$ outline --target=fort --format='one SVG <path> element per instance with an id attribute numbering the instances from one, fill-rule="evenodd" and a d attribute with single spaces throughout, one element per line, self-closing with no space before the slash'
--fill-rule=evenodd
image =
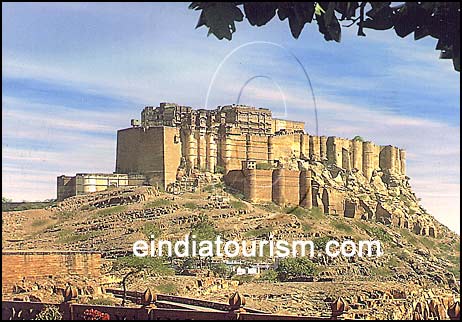
<path id="1" fill-rule="evenodd" d="M 118 131 L 117 144 L 116 173 L 135 173 L 145 175 L 151 183 L 157 184 L 164 188 L 177 180 L 178 169 L 182 169 L 187 175 L 196 170 L 212 172 L 220 171 L 227 175 L 230 171 L 242 170 L 242 162 L 253 161 L 256 167 L 284 168 L 289 160 L 296 158 L 303 160 L 321 161 L 346 170 L 357 169 L 370 181 L 374 170 L 388 170 L 405 175 L 406 154 L 404 150 L 391 146 L 379 146 L 371 142 L 365 142 L 334 137 L 316 136 L 305 133 L 305 122 L 284 120 L 272 118 L 272 113 L 269 109 L 235 105 L 222 106 L 212 110 L 199 109 L 195 110 L 190 107 L 169 103 L 161 103 L 159 107 L 145 107 L 141 114 L 141 121 L 132 119 L 132 127 Z"/>
<path id="2" fill-rule="evenodd" d="M 406 174 L 406 151 L 391 145 L 381 146 L 357 137 L 350 139 L 312 135 L 305 132 L 304 122 L 273 118 L 271 110 L 241 105 L 220 106 L 213 110 L 197 109 L 172 103 L 160 103 L 159 107 L 146 106 L 141 113 L 141 120 L 131 119 L 131 127 L 117 131 L 116 171 L 111 174 L 78 174 L 74 177 L 58 176 L 58 201 L 71 196 L 118 187 L 147 185 L 175 192 L 181 182 L 197 188 L 198 183 L 205 175 L 221 177 L 227 188 L 241 193 L 247 201 L 258 203 L 272 202 L 281 206 L 302 206 L 307 208 L 318 207 L 326 214 L 377 221 L 386 224 L 408 229 L 422 235 L 436 236 L 436 230 L 432 220 L 418 204 L 418 200 L 410 188 Z"/>

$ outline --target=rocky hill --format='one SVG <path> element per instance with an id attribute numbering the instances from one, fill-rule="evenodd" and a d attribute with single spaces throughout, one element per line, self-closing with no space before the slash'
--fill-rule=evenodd
<path id="1" fill-rule="evenodd" d="M 324 255 L 311 259 L 316 268 L 315 283 L 321 283 L 326 295 L 342 289 L 350 303 L 361 302 L 361 297 L 369 297 L 377 291 L 382 295 L 396 288 L 413 295 L 414 299 L 429 291 L 459 298 L 460 254 L 460 237 L 438 222 L 420 206 L 409 185 L 408 178 L 385 172 L 376 172 L 370 182 L 366 182 L 362 176 L 352 171 L 347 172 L 336 167 L 327 167 L 321 163 L 312 162 L 308 165 L 312 169 L 313 180 L 322 186 L 327 186 L 347 196 L 353 203 L 362 207 L 367 216 L 349 218 L 325 213 L 322 208 L 282 207 L 272 204 L 250 204 L 235 193 L 227 190 L 219 180 L 209 177 L 205 179 L 197 191 L 180 193 L 176 195 L 156 190 L 152 187 L 124 188 L 69 198 L 51 208 L 11 212 L 2 212 L 2 249 L 40 249 L 99 250 L 106 259 L 113 259 L 131 252 L 133 242 L 154 235 L 158 238 L 173 240 L 183 238 L 186 233 L 193 232 L 210 236 L 221 235 L 224 240 L 265 239 L 271 234 L 277 239 L 291 240 L 298 239 L 310 239 L 320 248 L 329 239 L 343 240 L 350 239 L 354 241 L 376 239 L 381 241 L 384 253 L 382 257 L 343 257 L 331 258 Z M 279 283 L 277 287 L 270 281 L 252 280 L 242 281 L 240 286 L 248 297 L 257 299 L 255 306 L 275 312 L 307 313 L 300 307 L 311 307 L 314 313 L 317 309 L 308 295 L 303 301 L 304 305 L 288 305 L 288 299 L 296 300 L 304 286 L 295 292 L 294 283 Z M 190 294 L 193 288 L 175 288 L 180 293 L 212 299 L 224 295 L 211 292 Z M 266 283 L 269 292 L 264 293 L 262 287 L 251 287 L 249 283 Z M 276 295 L 274 300 L 269 299 L 275 291 L 287 290 L 285 297 Z M 354 291 L 353 285 L 365 285 L 362 291 Z M 138 282 L 134 287 L 142 291 L 145 284 Z M 272 261 L 272 258 L 259 258 L 254 261 Z M 352 293 L 348 296 L 348 287 Z"/>

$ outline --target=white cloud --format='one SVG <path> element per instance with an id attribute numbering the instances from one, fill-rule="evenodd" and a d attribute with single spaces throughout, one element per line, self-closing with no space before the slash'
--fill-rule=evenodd
<path id="1" fill-rule="evenodd" d="M 317 102 L 319 116 L 320 134 L 350 138 L 358 135 L 382 145 L 392 145 L 407 149 L 407 171 L 416 194 L 422 198 L 422 204 L 439 220 L 454 230 L 459 231 L 460 219 L 460 186 L 459 182 L 460 172 L 460 128 L 430 119 L 406 116 L 389 111 L 384 108 L 371 109 L 364 106 L 333 102 L 324 97 L 318 97 Z M 313 126 L 312 105 L 309 99 L 300 99 L 308 96 L 299 89 L 292 89 L 293 95 L 286 95 L 289 118 L 306 121 L 308 131 L 313 132 Z M 249 86 L 246 96 L 271 101 L 280 101 L 279 93 L 270 89 L 257 88 Z"/>
<path id="2" fill-rule="evenodd" d="M 342 44 L 324 43 L 316 30 L 309 26 L 298 41 L 288 39 L 287 23 L 275 22 L 260 30 L 241 25 L 232 42 L 220 42 L 204 36 L 205 30 L 198 31 L 192 30 L 198 14 L 183 8 L 174 14 L 191 17 L 185 24 L 193 23 L 180 36 L 175 28 L 164 28 L 165 22 L 171 23 L 168 15 L 155 15 L 156 8 L 129 9 L 131 18 L 138 17 L 131 23 L 144 23 L 142 36 L 128 32 L 111 43 L 104 30 L 109 30 L 113 33 L 126 31 L 108 28 L 121 25 L 118 20 L 113 26 L 105 20 L 125 13 L 130 6 L 110 6 L 110 12 L 103 13 L 105 6 L 69 5 L 42 5 L 41 9 L 97 13 L 87 21 L 98 35 L 86 39 L 88 43 L 78 43 L 79 51 L 61 50 L 61 44 L 51 42 L 52 47 L 45 46 L 32 50 L 17 50 L 22 46 L 2 49 L 2 77 L 7 78 L 18 78 L 43 81 L 86 94 L 90 93 L 130 99 L 141 104 L 126 112 L 99 112 L 33 102 L 27 98 L 2 97 L 3 153 L 2 181 L 5 195 L 22 201 L 26 195 L 32 199 L 55 197 L 55 175 L 89 171 L 113 172 L 115 159 L 115 132 L 118 128 L 127 127 L 129 119 L 138 116 L 143 104 L 156 104 L 160 101 L 172 101 L 202 108 L 209 81 L 222 57 L 247 40 L 254 40 L 255 36 L 272 41 L 276 39 L 295 52 L 306 53 L 306 64 L 313 77 L 315 88 L 319 88 L 318 105 L 320 134 L 348 137 L 359 135 L 381 144 L 390 144 L 405 148 L 408 154 L 408 171 L 412 179 L 412 184 L 423 203 L 436 217 L 453 229 L 459 228 L 460 127 L 423 117 L 407 116 L 391 110 L 386 104 L 372 108 L 366 104 L 345 103 L 341 95 L 360 88 L 367 98 L 367 91 L 376 88 L 386 88 L 386 83 L 402 84 L 402 91 L 407 91 L 407 81 L 421 85 L 425 80 L 424 89 L 443 95 L 449 92 L 458 93 L 460 81 L 454 77 L 453 65 L 449 60 L 439 61 L 431 39 L 415 42 L 411 39 L 400 39 L 392 32 L 367 32 L 368 37 L 358 40 L 354 30 L 345 29 Z M 288 108 L 286 118 L 305 120 L 309 133 L 314 131 L 313 103 L 299 68 L 284 55 L 276 54 L 266 47 L 253 48 L 239 53 L 221 71 L 213 90 L 209 108 L 217 104 L 234 103 L 241 85 L 256 72 L 266 72 L 277 80 L 283 89 Z M 272 85 L 262 88 L 251 84 L 245 90 L 241 102 L 261 106 L 271 105 L 280 115 L 283 111 L 281 94 Z M 352 61 L 358 66 L 377 64 L 379 68 L 371 68 L 372 76 L 367 78 L 356 75 L 357 71 L 346 65 Z M 341 62 L 330 62 L 323 56 L 335 46 Z M 377 53 L 374 58 L 363 62 L 354 54 L 356 50 L 370 54 Z M 24 143 L 33 140 L 42 143 L 38 148 L 27 148 Z M 79 40 L 79 33 L 71 34 L 70 42 L 69 49 Z M 27 30 L 31 40 L 36 40 L 32 21 Z M 387 70 L 380 69 L 382 59 L 386 59 Z M 307 40 L 314 35 L 318 37 L 316 43 Z M 94 18 L 104 18 L 104 23 L 98 24 Z M 349 51 L 348 57 L 342 55 L 342 50 Z M 67 31 L 56 35 L 63 37 L 68 35 Z M 335 78 L 329 73 L 337 70 Z M 252 33 L 246 34 L 246 29 L 252 29 Z M 16 146 L 18 140 L 24 145 Z"/>

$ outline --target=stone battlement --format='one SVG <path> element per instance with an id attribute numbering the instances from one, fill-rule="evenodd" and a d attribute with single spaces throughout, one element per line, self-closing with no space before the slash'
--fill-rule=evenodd
<path id="1" fill-rule="evenodd" d="M 232 170 L 240 170 L 242 161 L 253 160 L 258 163 L 286 163 L 294 159 L 320 161 L 347 170 L 357 169 L 370 181 L 374 170 L 387 170 L 402 175 L 406 173 L 405 151 L 393 146 L 380 146 L 368 141 L 311 135 L 304 131 L 305 122 L 276 119 L 272 117 L 272 110 L 241 105 L 232 105 L 220 106 L 213 110 L 197 109 L 172 103 L 161 103 L 158 107 L 146 106 L 141 113 L 141 121 L 132 120 L 132 127 L 118 131 L 117 148 L 116 173 L 135 173 L 147 176 L 150 181 L 165 188 L 177 179 L 178 169 L 183 169 L 186 174 L 192 171 L 227 173 Z"/>

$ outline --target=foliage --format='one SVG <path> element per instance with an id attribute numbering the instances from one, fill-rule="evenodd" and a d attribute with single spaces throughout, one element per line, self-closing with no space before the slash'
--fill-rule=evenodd
<path id="1" fill-rule="evenodd" d="M 2 197 L 2 204 L 12 202 L 12 199 L 4 197 Z"/>
<path id="2" fill-rule="evenodd" d="M 62 320 L 62 315 L 59 310 L 60 309 L 56 306 L 51 305 L 47 305 L 36 315 L 35 320 Z"/>
<path id="3" fill-rule="evenodd" d="M 367 231 L 370 236 L 374 238 L 379 240 L 381 243 L 386 242 L 391 242 L 392 240 L 392 238 L 383 228 L 379 227 L 375 227 L 371 226 L 373 227 L 369 227 Z"/>
<path id="4" fill-rule="evenodd" d="M 403 228 L 400 228 L 399 231 L 401 236 L 405 239 L 411 244 L 414 246 L 417 246 L 418 244 L 417 236 L 408 230 Z"/>
<path id="5" fill-rule="evenodd" d="M 247 231 L 244 235 L 246 237 L 264 237 L 268 235 L 273 229 L 272 227 L 264 227 L 262 228 L 258 228 Z"/>
<path id="6" fill-rule="evenodd" d="M 191 236 L 195 234 L 197 243 L 201 241 L 208 240 L 215 240 L 218 233 L 213 225 L 206 216 L 202 216 L 198 222 L 191 227 Z"/>
<path id="7" fill-rule="evenodd" d="M 239 200 L 231 200 L 229 203 L 232 208 L 239 210 L 247 209 L 247 205 L 243 202 Z"/>
<path id="8" fill-rule="evenodd" d="M 244 275 L 234 275 L 232 278 L 232 280 L 236 280 L 239 281 L 239 284 L 249 283 L 255 281 L 256 277 L 253 275 L 246 274 Z"/>
<path id="9" fill-rule="evenodd" d="M 170 282 L 165 282 L 165 283 L 155 286 L 155 289 L 160 292 L 158 293 L 165 294 L 170 294 L 172 295 L 178 293 L 178 289 L 176 285 L 174 283 Z"/>
<path id="10" fill-rule="evenodd" d="M 328 243 L 331 239 L 332 241 L 332 237 L 328 236 L 325 236 L 316 238 L 313 241 L 315 250 L 319 250 L 324 251 L 326 247 L 327 241 Z"/>
<path id="11" fill-rule="evenodd" d="M 67 229 L 66 229 L 59 232 L 57 242 L 60 243 L 66 244 L 73 243 L 81 241 L 83 241 L 100 236 L 105 232 L 101 231 L 92 231 L 87 233 L 79 234 L 74 231 Z"/>
<path id="12" fill-rule="evenodd" d="M 336 221 L 331 224 L 336 228 L 336 229 L 341 230 L 348 233 L 351 233 L 353 230 L 350 224 L 345 223 L 340 221 Z"/>
<path id="13" fill-rule="evenodd" d="M 151 238 L 151 234 L 154 238 L 158 238 L 161 234 L 161 232 L 159 228 L 156 224 L 148 222 L 143 226 L 142 231 L 143 233 L 147 238 Z"/>
<path id="14" fill-rule="evenodd" d="M 278 279 L 281 281 L 285 281 L 289 280 L 293 278 L 311 276 L 316 273 L 316 265 L 307 258 L 303 257 L 297 257 L 295 258 L 287 258 L 280 261 L 278 266 L 276 270 L 278 274 Z"/>
<path id="15" fill-rule="evenodd" d="M 183 205 L 183 206 L 188 209 L 191 210 L 196 210 L 198 207 L 196 203 L 192 202 L 188 202 Z"/>
<path id="16" fill-rule="evenodd" d="M 284 208 L 284 212 L 289 214 L 293 214 L 296 216 L 301 219 L 306 218 L 316 219 L 320 219 L 322 218 L 324 214 L 320 208 L 319 207 L 315 207 L 308 209 L 301 207 L 298 206 L 294 207 L 288 207 Z"/>
<path id="17" fill-rule="evenodd" d="M 404 2 L 400 3 L 386 2 L 192 2 L 188 8 L 201 11 L 196 28 L 205 26 L 209 29 L 208 35 L 213 34 L 219 39 L 232 39 L 232 34 L 236 31 L 235 22 L 243 21 L 245 17 L 251 25 L 259 27 L 265 25 L 277 15 L 280 21 L 288 20 L 290 29 L 293 37 L 298 38 L 306 24 L 316 21 L 319 32 L 323 35 L 325 40 L 340 42 L 341 38 L 341 22 L 350 23 L 342 26 L 347 28 L 356 24 L 358 28 L 357 36 L 366 36 L 364 29 L 384 30 L 393 29 L 401 39 L 413 33 L 415 41 L 428 36 L 439 39 L 435 49 L 441 51 L 440 58 L 452 59 L 455 70 L 460 71 L 460 2 Z"/>
<path id="18" fill-rule="evenodd" d="M 33 209 L 43 209 L 50 206 L 51 206 L 57 203 L 54 201 L 35 202 L 31 202 L 11 203 L 14 202 L 10 199 L 9 199 L 2 197 L 2 211 L 21 211 Z"/>
<path id="19" fill-rule="evenodd" d="M 285 213 L 290 214 L 292 214 L 298 217 L 303 217 L 307 215 L 308 214 L 308 210 L 305 209 L 297 206 L 295 207 L 287 207 L 284 209 Z"/>
<path id="20" fill-rule="evenodd" d="M 389 277 L 393 275 L 393 271 L 388 267 L 372 267 L 370 273 L 371 271 L 371 275 L 377 277 Z"/>
<path id="21" fill-rule="evenodd" d="M 113 214 L 120 213 L 126 210 L 128 206 L 124 205 L 119 205 L 117 206 L 110 207 L 103 209 L 102 209 L 97 212 L 97 216 L 105 216 Z"/>
<path id="22" fill-rule="evenodd" d="M 354 137 L 353 140 L 354 141 L 364 142 L 364 139 L 360 136 L 358 135 Z"/>
<path id="23" fill-rule="evenodd" d="M 162 207 L 167 206 L 171 204 L 171 200 L 160 198 L 146 203 L 144 206 L 145 209 L 152 208 Z"/>
<path id="24" fill-rule="evenodd" d="M 95 298 L 88 300 L 88 304 L 95 305 L 110 306 L 114 306 L 114 301 L 109 298 Z"/>
<path id="25" fill-rule="evenodd" d="M 258 207 L 264 210 L 268 211 L 272 213 L 279 212 L 281 209 L 281 207 L 272 202 L 269 203 L 261 204 L 258 205 Z"/>
<path id="26" fill-rule="evenodd" d="M 223 278 L 225 278 L 229 276 L 231 272 L 230 268 L 224 263 L 216 263 L 218 264 L 213 264 L 210 268 L 212 271 L 220 277 Z"/>
<path id="27" fill-rule="evenodd" d="M 225 168 L 222 166 L 217 165 L 215 169 L 216 174 L 217 173 L 224 174 L 225 172 Z"/>
<path id="28" fill-rule="evenodd" d="M 86 204 L 88 205 L 83 205 L 80 209 L 80 210 L 85 211 L 91 211 L 96 209 L 96 207 L 92 205 Z"/>
<path id="29" fill-rule="evenodd" d="M 112 267 L 114 271 L 120 271 L 128 268 L 132 270 L 140 271 L 143 270 L 150 273 L 161 275 L 174 275 L 174 270 L 168 266 L 165 262 L 163 258 L 147 256 L 142 258 L 134 256 L 126 256 L 117 258 Z"/>
<path id="30" fill-rule="evenodd" d="M 270 269 L 262 272 L 259 279 L 263 281 L 272 282 L 277 282 L 278 280 L 278 272 L 274 270 Z"/>
<path id="31" fill-rule="evenodd" d="M 75 211 L 62 211 L 58 213 L 58 217 L 61 219 L 65 220 L 70 219 L 70 218 L 75 216 L 78 213 Z"/>

